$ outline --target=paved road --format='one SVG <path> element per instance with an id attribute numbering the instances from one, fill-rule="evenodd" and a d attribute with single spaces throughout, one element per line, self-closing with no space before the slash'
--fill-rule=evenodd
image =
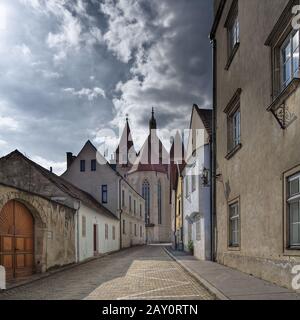
<path id="1" fill-rule="evenodd" d="M 125 250 L 58 273 L 54 274 L 47 278 L 41 279 L 33 283 L 1 293 L 0 300 L 22 299 L 45 300 L 67 300 L 76 299 L 99 300 L 116 299 L 120 300 L 141 299 L 195 300 L 214 299 L 207 291 L 192 278 L 175 262 L 165 253 L 163 248 L 159 246 L 148 246 Z"/>

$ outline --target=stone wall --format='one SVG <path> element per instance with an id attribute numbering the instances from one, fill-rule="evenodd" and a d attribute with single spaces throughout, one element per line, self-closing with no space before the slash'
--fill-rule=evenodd
<path id="1" fill-rule="evenodd" d="M 149 243 L 158 243 L 171 242 L 171 216 L 170 193 L 169 180 L 167 174 L 150 171 L 148 172 L 135 172 L 128 175 L 128 180 L 131 185 L 140 193 L 142 193 L 142 185 L 146 178 L 150 185 L 150 223 L 154 226 L 148 227 L 146 229 L 147 236 L 146 237 Z M 159 179 L 161 183 L 162 197 L 162 222 L 160 225 L 158 222 L 158 188 L 157 188 Z"/>
<path id="2" fill-rule="evenodd" d="M 69 208 L 53 202 L 39 196 L 33 194 L 0 184 L 0 211 L 6 203 L 12 200 L 18 201 L 24 204 L 32 214 L 34 218 L 34 228 L 35 266 L 36 272 L 44 272 L 52 268 L 74 263 L 76 259 L 75 254 L 75 224 L 74 217 L 75 211 Z"/>

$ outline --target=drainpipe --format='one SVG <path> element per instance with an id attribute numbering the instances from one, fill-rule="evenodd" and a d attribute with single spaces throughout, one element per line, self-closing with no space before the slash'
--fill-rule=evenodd
<path id="1" fill-rule="evenodd" d="M 181 190 L 180 201 L 181 209 L 180 207 L 181 213 L 182 224 L 181 231 L 181 236 L 182 246 L 181 250 L 184 251 L 184 206 L 183 189 L 183 177 L 180 172 L 180 178 Z"/>
<path id="2" fill-rule="evenodd" d="M 75 207 L 76 211 L 77 228 L 77 235 L 76 239 L 77 243 L 77 249 L 76 258 L 78 264 L 80 261 L 80 236 L 79 219 L 79 213 L 81 205 L 80 201 L 78 201 L 77 204 L 76 209 Z"/>
<path id="3" fill-rule="evenodd" d="M 211 168 L 210 172 L 211 190 L 211 234 L 211 253 L 212 261 L 216 261 L 217 255 L 217 226 L 216 203 L 216 150 L 217 146 L 216 137 L 216 129 L 217 95 L 217 43 L 215 37 L 211 38 L 213 65 L 213 96 L 212 129 L 212 133 L 210 150 Z"/>
<path id="4" fill-rule="evenodd" d="M 119 242 L 120 240 L 120 248 L 119 248 L 121 251 L 122 247 L 122 211 L 123 211 L 121 207 L 122 207 L 121 204 L 122 189 L 121 184 L 122 178 L 119 178 L 119 184 L 118 201 L 119 210 L 120 220 L 120 226 L 119 230 L 120 236 Z"/>

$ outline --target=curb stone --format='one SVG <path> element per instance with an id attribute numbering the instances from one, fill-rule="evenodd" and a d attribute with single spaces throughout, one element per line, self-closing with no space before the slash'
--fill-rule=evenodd
<path id="1" fill-rule="evenodd" d="M 222 300 L 224 301 L 231 300 L 226 296 L 219 290 L 214 286 L 206 280 L 197 274 L 174 256 L 168 249 L 164 248 L 165 252 L 175 261 L 184 269 L 195 279 L 201 284 L 211 293 L 216 296 L 218 300 Z"/>

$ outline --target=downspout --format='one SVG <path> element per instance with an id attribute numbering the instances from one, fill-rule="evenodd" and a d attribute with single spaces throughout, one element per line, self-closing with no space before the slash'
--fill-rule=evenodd
<path id="1" fill-rule="evenodd" d="M 184 249 L 184 207 L 183 200 L 184 202 L 183 195 L 183 177 L 181 173 L 180 174 L 180 178 L 181 190 L 180 201 L 181 209 L 180 207 L 181 213 L 182 222 L 181 231 L 181 235 L 182 247 L 182 251 L 186 251 Z"/>
<path id="2" fill-rule="evenodd" d="M 118 202 L 120 218 L 120 226 L 119 230 L 120 236 L 120 240 L 119 238 L 120 246 L 119 244 L 120 248 L 119 248 L 121 251 L 122 247 L 122 210 L 121 205 L 122 189 L 121 184 L 122 178 L 119 178 L 119 187 L 118 198 Z"/>
<path id="3" fill-rule="evenodd" d="M 217 146 L 216 139 L 216 128 L 217 96 L 217 43 L 215 37 L 211 38 L 213 62 L 213 100 L 212 123 L 212 131 L 210 152 L 211 166 L 210 174 L 211 188 L 211 196 L 210 194 L 211 200 L 211 255 L 212 261 L 216 261 L 217 257 L 217 226 L 216 203 L 216 150 Z"/>
<path id="4" fill-rule="evenodd" d="M 80 261 L 80 236 L 79 219 L 79 212 L 81 205 L 80 201 L 77 202 L 78 206 L 76 210 L 77 227 L 77 255 L 76 260 L 77 258 L 77 263 L 81 262 Z"/>

